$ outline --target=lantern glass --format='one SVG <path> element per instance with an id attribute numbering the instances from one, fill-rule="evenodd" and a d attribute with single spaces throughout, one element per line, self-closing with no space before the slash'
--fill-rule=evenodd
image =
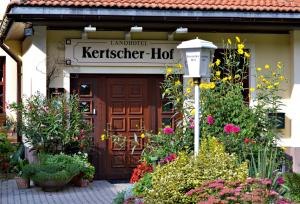
<path id="1" fill-rule="evenodd" d="M 199 78 L 204 77 L 209 77 L 209 63 L 211 60 L 211 52 L 215 50 L 217 48 L 213 43 L 195 38 L 197 39 L 182 42 L 181 44 L 177 46 L 178 49 L 182 49 L 182 53 L 185 60 L 185 76 L 183 77 Z"/>

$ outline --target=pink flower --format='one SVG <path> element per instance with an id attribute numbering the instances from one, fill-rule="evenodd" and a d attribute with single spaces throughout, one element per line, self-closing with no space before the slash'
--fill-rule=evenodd
<path id="1" fill-rule="evenodd" d="M 226 132 L 228 134 L 232 133 L 236 133 L 240 132 L 240 127 L 238 126 L 236 126 L 232 124 L 226 124 L 224 127 L 224 132 Z"/>
<path id="2" fill-rule="evenodd" d="M 233 133 L 237 133 L 240 132 L 240 127 L 236 126 L 233 126 L 232 131 Z"/>
<path id="3" fill-rule="evenodd" d="M 231 133 L 234 126 L 233 124 L 226 124 L 224 127 L 224 132 L 227 132 L 225 133 L 230 134 Z"/>
<path id="4" fill-rule="evenodd" d="M 194 129 L 194 125 L 192 123 L 189 127 L 190 129 Z"/>
<path id="5" fill-rule="evenodd" d="M 173 134 L 174 132 L 173 128 L 169 127 L 165 127 L 163 130 L 163 133 L 166 134 Z"/>
<path id="6" fill-rule="evenodd" d="M 277 180 L 277 183 L 281 185 L 285 182 L 284 181 L 283 177 L 279 177 Z"/>
<path id="7" fill-rule="evenodd" d="M 209 115 L 207 117 L 207 122 L 209 125 L 213 125 L 214 124 L 214 120 L 213 116 Z"/>

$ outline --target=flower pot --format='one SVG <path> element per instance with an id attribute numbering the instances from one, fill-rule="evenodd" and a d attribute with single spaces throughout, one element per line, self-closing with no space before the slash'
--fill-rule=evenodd
<path id="1" fill-rule="evenodd" d="M 15 177 L 16 182 L 19 189 L 23 189 L 30 188 L 30 179 L 19 177 Z"/>
<path id="2" fill-rule="evenodd" d="M 83 179 L 81 175 L 76 175 L 78 176 L 73 177 L 71 181 L 72 184 L 78 187 L 87 187 L 89 184 L 89 180 L 85 179 Z"/>
<path id="3" fill-rule="evenodd" d="M 43 191 L 50 192 L 54 192 L 62 190 L 64 186 L 69 182 L 67 181 L 56 181 L 48 180 L 50 181 L 38 182 L 34 182 L 40 187 L 41 187 Z"/>

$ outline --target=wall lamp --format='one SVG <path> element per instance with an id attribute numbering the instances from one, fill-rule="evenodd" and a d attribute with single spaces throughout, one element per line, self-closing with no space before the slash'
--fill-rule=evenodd
<path id="1" fill-rule="evenodd" d="M 84 27 L 84 32 L 96 32 L 96 27 L 92 27 L 91 25 Z"/>
<path id="2" fill-rule="evenodd" d="M 81 33 L 81 38 L 84 39 L 88 39 L 88 33 L 91 32 L 96 32 L 96 27 L 92 27 L 91 25 L 84 27 L 84 29 Z"/>
<path id="3" fill-rule="evenodd" d="M 35 35 L 34 34 L 34 30 L 32 24 L 26 24 L 24 30 L 24 37 L 27 37 Z"/>
<path id="4" fill-rule="evenodd" d="M 174 40 L 174 35 L 177 34 L 184 34 L 188 33 L 188 28 L 184 27 L 180 27 L 178 28 L 173 32 L 168 34 L 168 40 Z"/>
<path id="5" fill-rule="evenodd" d="M 130 29 L 130 31 L 125 33 L 125 40 L 131 40 L 131 33 L 143 32 L 141 31 L 143 31 L 143 27 L 139 26 L 135 25 L 137 26 L 132 26 Z"/>

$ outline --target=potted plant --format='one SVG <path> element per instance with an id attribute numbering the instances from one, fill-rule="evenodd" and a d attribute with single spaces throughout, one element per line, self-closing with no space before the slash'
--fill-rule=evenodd
<path id="1" fill-rule="evenodd" d="M 76 186 L 81 187 L 87 187 L 92 180 L 93 180 L 95 172 L 95 168 L 88 160 L 87 154 L 82 153 L 79 153 L 74 155 L 74 157 L 78 159 L 81 163 L 82 164 L 82 168 L 81 172 L 72 179 L 71 182 L 73 184 Z"/>
<path id="2" fill-rule="evenodd" d="M 24 177 L 29 178 L 38 186 L 42 188 L 42 190 L 47 191 L 58 191 L 62 189 L 66 184 L 70 182 L 73 177 L 77 175 L 83 170 L 82 165 L 77 159 L 71 156 L 63 154 L 53 155 L 43 154 L 45 155 L 39 155 L 39 163 L 34 163 L 26 165 L 23 169 L 23 173 Z"/>
<path id="3" fill-rule="evenodd" d="M 20 159 L 15 166 L 15 168 L 18 172 L 19 173 L 15 176 L 15 180 L 19 189 L 31 188 L 30 187 L 30 179 L 26 177 L 23 175 L 23 171 L 22 171 L 24 167 L 24 166 L 28 164 L 28 162 L 29 161 L 25 160 Z"/>

